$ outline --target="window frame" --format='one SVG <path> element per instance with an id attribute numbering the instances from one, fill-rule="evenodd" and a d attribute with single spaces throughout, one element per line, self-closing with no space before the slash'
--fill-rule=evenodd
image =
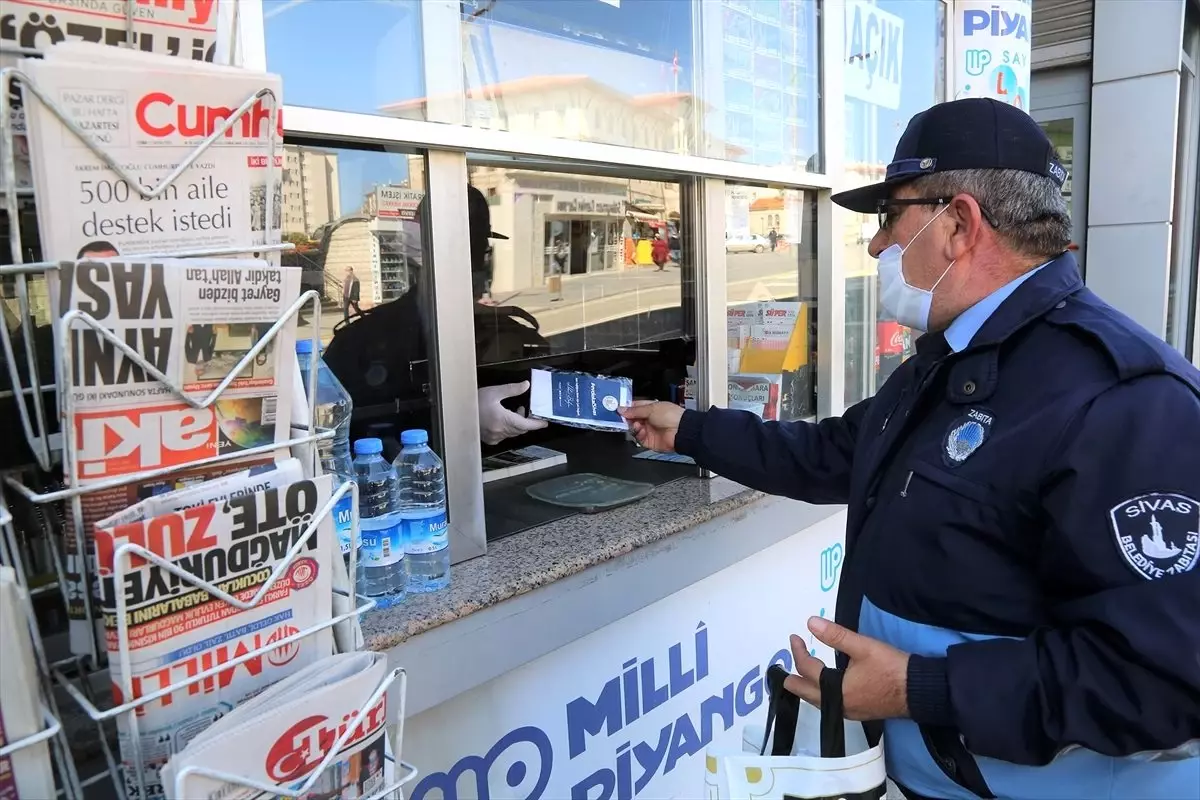
<path id="1" fill-rule="evenodd" d="M 284 123 L 286 136 L 321 139 L 346 146 L 377 144 L 415 148 L 425 153 L 433 251 L 436 334 L 430 357 L 436 379 L 435 404 L 444 422 L 478 418 L 474 340 L 463 327 L 450 324 L 457 310 L 470 304 L 469 276 L 465 271 L 440 269 L 436 265 L 469 261 L 467 238 L 437 232 L 460 229 L 466 213 L 467 152 L 483 152 L 624 170 L 683 182 L 683 203 L 695 221 L 692 247 L 698 275 L 696 306 L 700 407 L 727 405 L 726 333 L 725 182 L 817 192 L 817 291 L 821 309 L 818 320 L 817 419 L 839 415 L 844 410 L 846 289 L 841 245 L 836 233 L 844 229 L 843 211 L 832 204 L 829 195 L 843 183 L 841 148 L 830 145 L 843 141 L 844 114 L 830 112 L 843 96 L 844 10 L 843 0 L 818 0 L 819 126 L 825 174 L 814 174 L 794 167 L 762 166 L 697 155 L 688 155 L 466 127 L 458 0 L 421 0 L 421 34 L 424 46 L 425 92 L 429 96 L 432 75 L 437 96 L 450 99 L 430 108 L 427 122 L 288 105 L 285 85 Z M 457 563 L 486 552 L 480 443 L 474 425 L 444 425 L 452 562 Z M 263 0 L 238 0 L 241 63 L 248 68 L 267 69 Z M 695 46 L 701 47 L 705 0 L 692 0 Z M 953 24 L 947 24 L 944 65 L 953 51 Z M 703 59 L 697 59 L 696 86 L 705 87 Z M 950 0 L 942 0 L 949 20 L 954 13 Z M 950 81 L 947 75 L 942 84 L 948 94 Z"/>

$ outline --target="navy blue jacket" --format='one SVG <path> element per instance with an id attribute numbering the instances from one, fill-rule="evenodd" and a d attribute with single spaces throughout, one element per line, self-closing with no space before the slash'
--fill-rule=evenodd
<path id="1" fill-rule="evenodd" d="M 953 354 L 941 334 L 928 334 L 874 397 L 817 424 L 763 422 L 750 413 L 720 409 L 684 413 L 674 445 L 701 465 L 752 488 L 813 503 L 847 503 L 846 557 L 837 600 L 837 622 L 911 653 L 908 680 L 909 720 L 887 720 L 885 746 L 891 777 L 919 794 L 933 797 L 1200 798 L 1200 472 L 1200 374 L 1178 354 L 1083 287 L 1073 257 L 1066 253 L 1029 278 L 993 313 L 963 352 Z"/>

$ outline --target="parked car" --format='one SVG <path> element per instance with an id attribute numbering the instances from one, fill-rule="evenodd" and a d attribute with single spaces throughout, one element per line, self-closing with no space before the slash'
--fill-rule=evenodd
<path id="1" fill-rule="evenodd" d="M 727 237 L 725 248 L 727 253 L 749 252 L 762 253 L 770 248 L 770 242 L 766 237 L 754 234 Z"/>

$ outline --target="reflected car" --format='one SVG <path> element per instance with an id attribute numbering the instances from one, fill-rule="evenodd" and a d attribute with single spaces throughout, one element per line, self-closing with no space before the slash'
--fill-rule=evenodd
<path id="1" fill-rule="evenodd" d="M 764 252 L 770 248 L 770 242 L 766 237 L 755 234 L 735 236 L 726 239 L 725 249 L 727 253 L 750 252 L 760 253 Z"/>

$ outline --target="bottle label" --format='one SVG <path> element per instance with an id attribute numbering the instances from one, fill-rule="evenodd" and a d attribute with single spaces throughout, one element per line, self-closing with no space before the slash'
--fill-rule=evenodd
<path id="1" fill-rule="evenodd" d="M 411 554 L 424 554 L 438 552 L 448 547 L 448 524 L 445 510 L 430 516 L 407 519 L 408 531 L 408 540 L 407 551 Z"/>
<path id="2" fill-rule="evenodd" d="M 343 557 L 347 556 L 350 552 L 353 535 L 352 519 L 353 505 L 353 497 L 348 491 L 337 503 L 333 511 L 338 540 Z"/>
<path id="3" fill-rule="evenodd" d="M 396 520 L 390 524 L 384 524 L 377 520 L 364 520 L 361 532 L 362 543 L 359 557 L 366 568 L 382 567 L 394 564 L 402 560 L 405 554 L 404 539 L 404 526 L 402 521 Z M 375 525 L 368 527 L 368 522 L 374 522 Z"/>

